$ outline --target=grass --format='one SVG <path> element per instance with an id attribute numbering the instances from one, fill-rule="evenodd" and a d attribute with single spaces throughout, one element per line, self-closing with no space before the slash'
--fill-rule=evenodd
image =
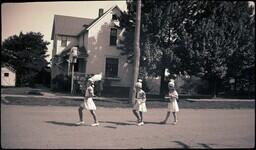
<path id="1" fill-rule="evenodd" d="M 78 107 L 84 99 L 59 99 L 35 98 L 14 97 L 6 97 L 5 99 L 9 101 L 8 105 L 27 105 L 52 106 L 73 106 Z M 189 108 L 190 109 L 242 109 L 247 108 L 254 109 L 255 107 L 255 102 L 245 102 L 241 101 L 237 102 L 222 102 L 224 101 L 218 102 L 194 102 L 186 101 L 185 99 L 181 99 L 178 104 L 181 109 Z M 130 104 L 126 101 L 120 101 L 122 100 L 116 101 L 112 101 L 100 100 L 94 99 L 95 103 L 97 107 L 107 107 L 111 108 L 115 107 L 124 108 L 132 108 L 132 105 Z M 167 102 L 161 101 L 147 101 L 147 107 L 150 108 L 167 108 Z"/>
<path id="2" fill-rule="evenodd" d="M 182 108 L 203 109 L 230 109 L 251 108 L 255 109 L 255 101 L 249 102 L 244 101 L 234 102 L 222 102 L 224 101 L 218 102 L 201 102 L 203 101 L 197 102 L 188 101 L 185 99 L 192 98 L 210 98 L 210 97 L 206 95 L 200 96 L 192 96 L 180 95 L 179 106 L 182 110 Z M 5 99 L 10 102 L 6 104 L 15 105 L 30 105 L 49 106 L 47 105 L 54 106 L 79 106 L 83 99 L 64 99 L 66 98 L 61 99 L 55 98 L 50 99 L 39 97 L 41 98 L 32 97 L 28 98 L 20 97 L 6 97 Z M 12 94 L 25 95 L 29 94 L 34 95 L 42 95 L 41 92 L 49 92 L 49 89 L 39 89 L 27 87 L 11 87 L 9 88 L 1 88 L 1 94 Z M 100 100 L 95 99 L 96 106 L 101 107 L 115 107 L 128 108 L 133 106 L 127 102 L 129 101 L 125 100 Z M 147 105 L 148 108 L 166 108 L 168 103 L 158 96 L 153 96 L 147 95 L 148 98 Z M 68 93 L 53 93 L 57 95 L 59 94 L 64 95 L 71 95 Z M 4 103 L 7 102 L 3 100 L 0 102 Z M 150 98 L 155 98 L 151 100 Z"/>

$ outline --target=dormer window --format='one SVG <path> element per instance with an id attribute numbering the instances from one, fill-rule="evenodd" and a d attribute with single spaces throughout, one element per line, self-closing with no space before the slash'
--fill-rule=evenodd
<path id="1" fill-rule="evenodd" d="M 66 37 L 62 37 L 61 40 L 61 45 L 62 47 L 66 47 L 67 45 L 67 38 Z"/>
<path id="2" fill-rule="evenodd" d="M 112 20 L 117 20 L 118 19 L 116 14 L 113 14 L 112 16 Z"/>

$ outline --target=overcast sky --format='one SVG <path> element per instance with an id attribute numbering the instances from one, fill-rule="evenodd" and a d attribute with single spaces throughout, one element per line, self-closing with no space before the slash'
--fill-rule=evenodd
<path id="1" fill-rule="evenodd" d="M 52 48 L 51 34 L 53 23 L 53 18 L 55 14 L 62 15 L 78 17 L 91 18 L 97 18 L 98 14 L 98 9 L 103 7 L 104 11 L 108 9 L 114 5 L 118 5 L 121 10 L 126 10 L 126 0 L 118 1 L 79 1 L 71 2 L 73 1 L 57 2 L 37 2 L 15 3 L 2 3 L 1 7 L 2 37 L 2 41 L 10 36 L 15 35 L 19 35 L 20 32 L 26 33 L 31 31 L 36 32 L 41 32 L 44 36 L 44 40 L 51 42 L 51 43 L 48 47 L 48 54 L 51 54 Z M 46 59 L 49 61 L 50 57 Z"/>

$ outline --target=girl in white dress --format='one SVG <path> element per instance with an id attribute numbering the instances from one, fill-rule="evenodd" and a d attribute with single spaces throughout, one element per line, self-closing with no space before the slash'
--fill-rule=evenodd
<path id="1" fill-rule="evenodd" d="M 99 124 L 99 122 L 97 120 L 95 110 L 96 112 L 96 107 L 93 100 L 94 92 L 93 86 L 93 82 L 90 78 L 87 83 L 87 86 L 85 94 L 84 102 L 80 105 L 79 110 L 78 108 L 80 122 L 77 123 L 77 125 L 80 125 L 85 124 L 83 120 L 83 109 L 89 110 L 93 117 L 94 121 L 94 123 L 90 125 L 93 126 L 98 126 Z"/>
<path id="2" fill-rule="evenodd" d="M 168 110 L 165 120 L 160 123 L 166 124 L 167 121 L 170 115 L 170 112 L 172 112 L 174 119 L 173 125 L 174 123 L 174 125 L 177 124 L 177 112 L 179 112 L 179 109 L 177 101 L 178 98 L 178 94 L 174 87 L 174 80 L 171 80 L 168 84 L 169 92 L 167 97 L 164 97 L 169 100 L 168 106 Z"/>
<path id="3" fill-rule="evenodd" d="M 133 107 L 133 112 L 137 119 L 138 126 L 140 126 L 144 124 L 143 119 L 143 112 L 147 112 L 146 103 L 146 94 L 142 89 L 142 85 L 141 80 L 138 80 L 140 81 L 135 84 L 136 90 L 136 92 L 135 103 Z M 139 116 L 138 114 L 137 112 L 139 112 Z"/>

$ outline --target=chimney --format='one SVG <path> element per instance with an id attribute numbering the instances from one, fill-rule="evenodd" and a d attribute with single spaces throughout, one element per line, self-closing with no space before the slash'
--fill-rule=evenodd
<path id="1" fill-rule="evenodd" d="M 101 7 L 99 10 L 99 17 L 101 17 L 103 15 L 104 11 L 103 7 L 102 9 Z"/>

